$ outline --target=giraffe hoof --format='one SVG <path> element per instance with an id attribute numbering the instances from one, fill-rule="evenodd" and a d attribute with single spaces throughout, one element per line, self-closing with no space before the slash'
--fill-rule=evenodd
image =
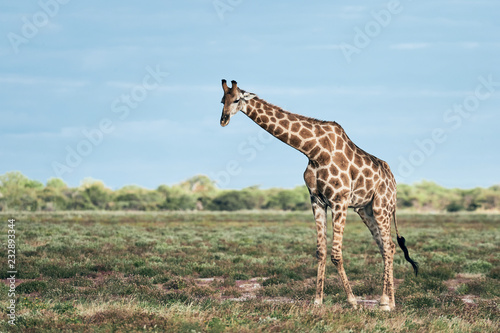
<path id="1" fill-rule="evenodd" d="M 389 305 L 387 304 L 381 304 L 380 307 L 381 310 L 386 311 L 391 311 L 391 309 Z"/>
<path id="2" fill-rule="evenodd" d="M 320 299 L 315 299 L 314 304 L 315 305 L 320 306 L 318 305 L 322 305 L 323 301 Z"/>
<path id="3" fill-rule="evenodd" d="M 353 309 L 357 309 L 358 307 L 357 300 L 355 299 L 348 299 L 348 303 L 351 305 Z"/>

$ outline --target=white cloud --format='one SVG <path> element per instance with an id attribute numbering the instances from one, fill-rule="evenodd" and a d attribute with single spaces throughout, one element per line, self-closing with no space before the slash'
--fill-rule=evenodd
<path id="1" fill-rule="evenodd" d="M 365 16 L 368 11 L 370 7 L 369 6 L 355 5 L 340 6 L 333 2 L 328 4 L 333 6 L 328 8 L 330 10 L 323 10 L 322 12 L 318 12 L 317 15 L 321 18 L 326 18 L 338 20 L 352 20 L 359 19 Z"/>
<path id="2" fill-rule="evenodd" d="M 315 45 L 312 45 L 306 46 L 306 49 L 317 50 L 339 50 L 340 48 L 340 44 L 319 44 Z"/>
<path id="3" fill-rule="evenodd" d="M 209 93 L 218 92 L 222 92 L 222 89 L 220 85 L 220 81 L 219 80 L 217 84 L 203 85 L 161 85 L 157 90 L 165 92 L 194 92 L 192 91 L 199 92 L 211 92 Z"/>
<path id="4" fill-rule="evenodd" d="M 168 138 L 172 139 L 180 135 L 186 135 L 193 130 L 179 122 L 166 119 L 159 119 L 155 120 L 132 121 L 116 122 L 115 125 L 115 130 L 109 135 L 122 140 L 131 140 L 135 141 L 150 140 L 163 140 Z"/>
<path id="5" fill-rule="evenodd" d="M 393 49 L 404 50 L 412 50 L 428 48 L 432 45 L 430 43 L 416 42 L 412 42 L 410 43 L 405 43 L 393 44 L 389 47 Z"/>
<path id="6" fill-rule="evenodd" d="M 155 140 L 168 138 L 172 138 L 178 135 L 187 134 L 192 130 L 186 126 L 179 122 L 173 121 L 166 119 L 160 119 L 158 120 L 130 121 L 123 121 L 117 120 L 112 123 L 113 129 L 108 133 L 102 134 L 106 137 L 113 137 L 119 139 L 138 141 L 154 139 Z M 47 130 L 37 130 L 14 133 L 5 133 L 0 137 L 5 140 L 61 140 L 68 141 L 81 139 L 85 139 L 84 130 L 92 132 L 98 129 L 96 126 L 67 126 L 53 131 Z"/>
<path id="7" fill-rule="evenodd" d="M 462 42 L 460 43 L 463 48 L 472 49 L 478 48 L 480 45 L 480 43 L 476 42 Z"/>
<path id="8" fill-rule="evenodd" d="M 194 91 L 199 92 L 208 92 L 210 93 L 219 92 L 223 91 L 219 83 L 195 85 L 179 84 L 176 85 L 160 83 L 159 87 L 153 90 L 156 91 L 171 93 L 190 93 Z M 134 87 L 141 84 L 141 81 L 135 81 L 137 82 L 129 81 L 124 81 L 113 80 L 105 82 L 107 86 L 126 90 Z"/>
<path id="9" fill-rule="evenodd" d="M 458 48 L 469 49 L 474 49 L 482 47 L 499 47 L 500 43 L 489 43 L 474 41 L 443 42 L 435 42 L 431 43 L 421 42 L 396 43 L 390 45 L 390 49 L 405 50 L 416 50 L 430 48 L 435 46 L 442 47 Z"/>
<path id="10" fill-rule="evenodd" d="M 461 96 L 471 92 L 456 90 L 433 90 L 425 89 L 403 88 L 396 89 L 392 87 L 384 86 L 344 86 L 346 87 L 336 86 L 304 87 L 286 87 L 264 86 L 259 86 L 257 92 L 257 88 L 251 91 L 263 96 L 266 94 L 283 95 L 290 95 L 294 96 L 301 95 L 308 96 L 321 95 L 325 96 L 342 95 L 367 96 L 419 96 L 438 97 Z"/>
<path id="11" fill-rule="evenodd" d="M 11 76 L 0 76 L 0 84 L 4 83 L 8 84 L 27 85 L 57 85 L 61 86 L 82 87 L 88 85 L 87 81 L 78 80 L 62 78 L 43 77 L 29 76 L 13 75 Z"/>
<path id="12" fill-rule="evenodd" d="M 351 5 L 349 6 L 343 6 L 339 14 L 339 18 L 344 19 L 356 19 L 362 17 L 369 7 L 365 6 L 361 6 Z"/>
<path id="13" fill-rule="evenodd" d="M 32 141 L 59 140 L 69 140 L 81 137 L 83 137 L 80 127 L 65 127 L 55 131 L 28 131 L 16 133 L 6 133 L 1 136 L 2 140 L 11 141 L 34 140 Z"/>

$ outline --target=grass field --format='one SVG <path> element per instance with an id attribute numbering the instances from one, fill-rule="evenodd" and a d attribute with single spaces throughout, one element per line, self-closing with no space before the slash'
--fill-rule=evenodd
<path id="1" fill-rule="evenodd" d="M 254 212 L 219 213 L 99 213 L 2 214 L 2 262 L 0 300 L 2 311 L 1 332 L 79 331 L 84 332 L 282 332 L 498 332 L 500 323 L 500 215 L 434 215 L 398 214 L 399 228 L 406 240 L 410 255 L 421 264 L 421 274 L 416 278 L 398 247 L 395 257 L 396 310 L 390 313 L 379 311 L 376 302 L 381 293 L 383 263 L 377 248 L 368 230 L 356 215 L 349 215 L 344 235 L 344 255 L 346 272 L 362 307 L 355 311 L 348 306 L 333 264 L 328 262 L 325 305 L 313 306 L 317 262 L 315 256 L 316 235 L 312 213 Z M 9 303 L 7 279 L 7 219 L 16 217 L 16 267 L 18 271 L 16 293 L 16 326 L 8 325 L 7 308 Z"/>

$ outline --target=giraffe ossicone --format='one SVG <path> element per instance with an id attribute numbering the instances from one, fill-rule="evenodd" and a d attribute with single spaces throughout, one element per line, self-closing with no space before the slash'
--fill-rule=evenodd
<path id="1" fill-rule="evenodd" d="M 315 304 L 322 304 L 323 300 L 327 249 L 327 208 L 331 207 L 333 224 L 333 239 L 331 259 L 337 269 L 349 303 L 355 308 L 357 304 L 343 266 L 342 249 L 342 240 L 348 207 L 352 208 L 361 218 L 370 231 L 379 249 L 384 261 L 383 290 L 380 302 L 380 309 L 389 310 L 395 308 L 393 274 L 393 260 L 395 248 L 391 235 L 391 223 L 394 222 L 398 243 L 405 255 L 405 259 L 412 265 L 416 275 L 418 271 L 418 264 L 410 258 L 403 238 L 399 234 L 396 218 L 396 182 L 388 164 L 358 147 L 349 138 L 341 126 L 335 122 L 318 120 L 289 112 L 269 103 L 255 95 L 240 89 L 234 80 L 230 89 L 225 80 L 221 80 L 224 93 L 222 98 L 223 108 L 220 122 L 222 126 L 228 125 L 230 118 L 240 111 L 244 113 L 261 127 L 275 137 L 306 155 L 310 161 L 304 173 L 304 179 L 310 193 L 313 213 L 316 221 L 318 271 Z"/>

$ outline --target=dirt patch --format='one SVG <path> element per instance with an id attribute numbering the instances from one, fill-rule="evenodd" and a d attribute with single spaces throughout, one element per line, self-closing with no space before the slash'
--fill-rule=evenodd
<path id="1" fill-rule="evenodd" d="M 241 302 L 253 299 L 258 299 L 263 301 L 281 303 L 293 303 L 299 301 L 286 297 L 262 297 L 260 292 L 263 288 L 262 283 L 271 277 L 259 277 L 246 280 L 236 280 L 232 286 L 225 286 L 225 279 L 222 277 L 215 277 L 213 278 L 195 279 L 194 282 L 197 286 L 204 287 L 209 287 L 218 291 L 221 299 L 226 300 Z M 456 292 L 458 287 L 470 281 L 476 280 L 483 276 L 480 274 L 458 274 L 455 279 L 448 280 L 444 282 L 450 292 Z M 357 297 L 357 304 L 363 308 L 373 309 L 378 307 L 380 295 L 369 295 L 365 297 Z M 468 305 L 475 305 L 479 297 L 474 295 L 462 295 L 461 300 Z M 235 290 L 239 296 L 224 296 L 226 290 Z M 403 279 L 394 279 L 394 283 L 396 290 L 403 281 Z"/>
<path id="2" fill-rule="evenodd" d="M 225 279 L 221 277 L 215 277 L 213 278 L 209 278 L 199 279 L 193 280 L 197 286 L 204 287 L 211 286 L 209 287 L 215 288 L 219 291 L 221 295 L 221 299 L 235 301 L 245 301 L 258 298 L 265 299 L 257 295 L 262 288 L 262 283 L 269 278 L 267 277 L 260 277 L 254 278 L 247 280 L 238 280 L 234 281 L 234 286 L 224 286 Z M 237 297 L 231 296 L 222 296 L 230 289 L 240 296 Z M 292 301 L 294 300 L 289 299 L 288 299 L 282 301 Z M 275 301 L 275 299 L 268 299 L 271 301 Z"/>
<path id="3" fill-rule="evenodd" d="M 455 278 L 453 279 L 448 280 L 444 281 L 444 283 L 449 290 L 452 291 L 456 291 L 459 286 L 467 283 L 473 280 L 477 280 L 482 278 L 485 276 L 482 274 L 457 274 Z"/>
<path id="4" fill-rule="evenodd" d="M 253 299 L 258 299 L 266 302 L 285 303 L 295 303 L 299 301 L 286 297 L 264 297 L 259 294 L 263 287 L 262 283 L 270 277 L 259 277 L 246 280 L 237 280 L 234 282 L 235 286 L 233 287 L 239 292 L 240 296 L 238 297 L 224 296 L 220 296 L 221 299 L 225 300 L 241 302 Z M 223 295 L 227 287 L 222 286 L 224 283 L 224 278 L 218 277 L 213 278 L 197 279 L 194 281 L 197 286 L 204 287 L 210 286 L 210 287 L 214 288 L 214 284 L 218 284 L 219 286 L 215 288 Z M 363 299 L 358 296 L 357 301 L 359 305 L 365 308 L 373 308 L 378 307 L 379 301 L 375 299 Z"/>
<path id="5" fill-rule="evenodd" d="M 358 297 L 355 299 L 357 300 L 357 304 L 362 306 L 362 307 L 370 309 L 378 307 L 379 303 L 379 301 L 378 300 L 370 299 L 362 299 Z"/>
<path id="6" fill-rule="evenodd" d="M 209 285 L 215 281 L 218 282 L 223 282 L 224 280 L 224 278 L 220 277 L 215 277 L 213 278 L 206 278 L 196 279 L 195 282 L 198 286 L 205 286 Z"/>
<path id="7" fill-rule="evenodd" d="M 468 283 L 469 282 L 483 278 L 485 276 L 482 274 L 457 274 L 455 278 L 445 281 L 444 282 L 449 291 L 453 292 L 457 292 L 457 290 L 460 286 Z M 473 306 L 479 298 L 478 296 L 466 294 L 461 296 L 461 299 L 465 304 Z"/>

